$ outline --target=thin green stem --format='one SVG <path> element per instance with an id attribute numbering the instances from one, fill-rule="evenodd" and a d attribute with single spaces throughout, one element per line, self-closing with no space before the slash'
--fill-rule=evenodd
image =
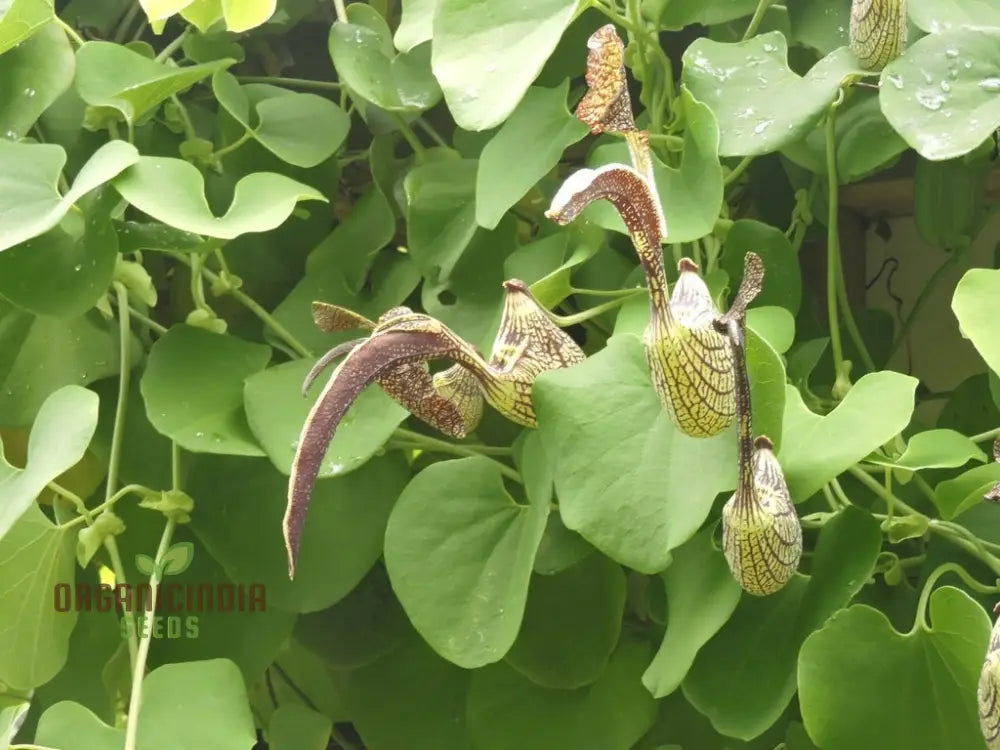
<path id="1" fill-rule="evenodd" d="M 583 289 L 571 287 L 569 293 L 573 295 L 584 295 L 598 297 L 627 297 L 634 296 L 636 291 L 647 291 L 643 288 L 636 287 L 624 289 L 611 289 L 607 290 L 587 289 Z"/>
<path id="2" fill-rule="evenodd" d="M 842 259 L 838 251 L 837 262 L 837 290 L 838 298 L 843 309 L 844 322 L 853 343 L 858 351 L 863 363 L 869 372 L 873 372 L 877 369 L 861 334 L 849 302 L 843 268 Z"/>
<path id="3" fill-rule="evenodd" d="M 740 178 L 751 165 L 755 158 L 754 156 L 745 156 L 724 179 L 724 185 L 728 186 Z"/>
<path id="4" fill-rule="evenodd" d="M 438 146 L 448 148 L 448 144 L 432 125 L 427 121 L 425 117 L 419 117 L 415 122 Z"/>
<path id="5" fill-rule="evenodd" d="M 457 455 L 468 457 L 483 457 L 493 462 L 501 473 L 516 482 L 524 483 L 519 473 L 505 464 L 470 447 L 451 443 L 407 430 L 397 429 L 394 434 L 402 436 L 403 440 L 394 440 L 389 444 L 389 448 L 395 447 L 413 449 Z"/>
<path id="6" fill-rule="evenodd" d="M 606 302 L 571 315 L 564 316 L 555 314 L 550 311 L 546 314 L 560 327 L 567 327 L 578 324 L 596 317 L 608 311 L 619 307 L 630 299 L 647 293 L 645 289 L 635 289 L 629 294 L 619 296 Z"/>
<path id="7" fill-rule="evenodd" d="M 439 446 L 444 445 L 452 446 L 457 444 L 451 443 L 403 428 L 398 428 L 393 432 L 393 437 L 412 442 L 430 441 Z M 490 446 L 479 444 L 462 444 L 458 446 L 467 449 L 477 454 L 484 455 L 496 455 L 507 456 L 512 455 L 512 449 L 507 446 Z"/>
<path id="8" fill-rule="evenodd" d="M 836 112 L 842 92 L 830 108 L 827 115 L 825 128 L 827 173 L 829 193 L 828 201 L 827 276 L 827 308 L 835 375 L 838 382 L 845 374 L 837 302 L 836 281 L 838 262 L 840 252 L 838 224 L 839 205 L 838 182 L 836 163 L 836 142 L 835 138 Z M 766 0 L 762 0 L 761 5 L 765 4 Z"/>
<path id="9" fill-rule="evenodd" d="M 901 510 L 908 514 L 921 516 L 924 515 L 887 490 L 877 481 L 868 474 L 856 466 L 852 466 L 848 470 L 852 475 L 879 497 L 883 499 L 887 504 L 895 507 L 890 510 L 890 516 L 894 510 Z"/>
<path id="10" fill-rule="evenodd" d="M 618 25 L 620 25 L 632 34 L 638 34 L 638 31 L 632 22 L 619 13 L 603 4 L 600 0 L 590 0 L 588 4 L 589 7 L 601 13 Z"/>
<path id="11" fill-rule="evenodd" d="M 149 623 L 144 623 L 143 631 L 138 648 L 137 659 L 133 668 L 130 700 L 127 717 L 126 736 L 124 750 L 136 750 L 137 734 L 146 664 L 150 647 L 153 628 Z M 155 612 L 159 584 L 161 580 L 163 559 L 169 548 L 176 525 L 176 520 L 169 518 L 162 534 L 154 560 L 153 572 L 150 577 L 149 612 Z"/>
<path id="12" fill-rule="evenodd" d="M 185 135 L 188 140 L 194 140 L 197 136 L 194 126 L 186 107 L 180 100 L 178 96 L 175 94 L 170 97 L 172 102 L 176 107 L 181 120 Z"/>
<path id="13" fill-rule="evenodd" d="M 154 320 L 130 307 L 129 310 L 129 315 L 156 333 L 161 336 L 167 333 L 167 328 Z"/>
<path id="14" fill-rule="evenodd" d="M 995 429 L 978 434 L 971 437 L 970 438 L 973 442 L 978 443 L 989 441 L 994 441 L 1000 434 L 1000 428 L 995 428 Z"/>
<path id="15" fill-rule="evenodd" d="M 247 130 L 235 141 L 217 150 L 212 154 L 212 158 L 219 159 L 228 154 L 238 149 L 252 139 L 253 136 L 251 131 Z"/>
<path id="16" fill-rule="evenodd" d="M 345 0 L 333 0 L 336 14 L 338 22 L 344 23 L 348 22 L 345 3 Z"/>
<path id="17" fill-rule="evenodd" d="M 397 115 L 392 115 L 399 128 L 399 131 L 410 146 L 419 162 L 425 162 L 426 151 L 423 145 L 409 126 L 401 116 Z"/>
<path id="18" fill-rule="evenodd" d="M 653 142 L 663 142 L 672 150 L 679 151 L 683 150 L 684 144 L 684 137 L 667 134 L 655 133 L 649 133 L 649 139 Z"/>
<path id="19" fill-rule="evenodd" d="M 56 21 L 70 38 L 74 42 L 79 46 L 85 45 L 85 40 L 81 37 L 77 31 L 59 17 L 54 15 Z"/>
<path id="20" fill-rule="evenodd" d="M 113 37 L 113 41 L 118 44 L 124 43 L 125 39 L 128 35 L 128 31 L 131 27 L 136 17 L 141 9 L 139 2 L 133 0 L 128 9 L 120 21 Z"/>
<path id="21" fill-rule="evenodd" d="M 179 445 L 176 441 L 172 441 L 171 446 L 171 473 L 172 489 L 176 491 L 180 490 L 181 458 L 181 449 Z"/>
<path id="22" fill-rule="evenodd" d="M 767 10 L 776 0 L 759 0 L 757 7 L 746 30 L 743 35 L 742 40 L 744 41 L 754 36 L 757 32 Z"/>
<path id="23" fill-rule="evenodd" d="M 925 498 L 929 500 L 932 506 L 936 507 L 937 501 L 934 491 L 923 477 L 916 473 L 914 473 L 912 479 L 913 483 L 924 496 Z M 886 474 L 887 478 L 891 477 L 891 471 L 887 471 Z"/>
<path id="24" fill-rule="evenodd" d="M 829 483 L 823 485 L 822 492 L 825 499 L 832 512 L 837 512 L 840 508 L 837 498 L 834 495 Z"/>
<path id="25" fill-rule="evenodd" d="M 237 76 L 238 81 L 242 83 L 258 83 L 269 84 L 277 86 L 287 86 L 319 90 L 333 91 L 336 92 L 341 90 L 341 84 L 336 82 L 322 81 L 298 78 L 289 78 L 265 76 Z"/>
<path id="26" fill-rule="evenodd" d="M 903 346 L 920 314 L 934 290 L 952 268 L 960 261 L 967 247 L 953 251 L 953 253 L 947 260 L 940 264 L 919 294 L 909 314 L 903 323 L 898 335 L 894 339 L 888 355 L 887 362 Z"/>
<path id="27" fill-rule="evenodd" d="M 69 490 L 62 487 L 54 482 L 50 482 L 48 486 L 55 492 L 69 501 L 74 505 L 80 516 L 61 525 L 60 528 L 70 528 L 85 523 L 92 526 L 94 516 L 113 507 L 118 501 L 130 494 L 146 495 L 152 491 L 148 488 L 138 484 L 130 484 L 120 489 L 105 501 L 91 509 L 87 508 L 83 500 Z"/>
<path id="28" fill-rule="evenodd" d="M 192 27 L 187 25 L 178 36 L 165 46 L 161 52 L 153 59 L 157 62 L 162 62 L 170 57 L 181 47 L 188 36 L 191 33 Z"/>
<path id="29" fill-rule="evenodd" d="M 835 495 L 843 507 L 846 507 L 852 505 L 851 501 L 847 496 L 839 482 L 836 478 L 835 478 L 830 481 L 830 485 Z"/>
<path id="30" fill-rule="evenodd" d="M 927 617 L 927 608 L 930 596 L 935 585 L 942 576 L 950 572 L 955 574 L 970 588 L 978 593 L 989 594 L 995 593 L 999 590 L 997 586 L 989 586 L 976 580 L 959 564 L 952 562 L 947 562 L 940 565 L 931 572 L 925 582 L 918 602 L 915 620 L 910 634 L 914 634 L 921 625 L 927 630 L 931 627 Z"/>

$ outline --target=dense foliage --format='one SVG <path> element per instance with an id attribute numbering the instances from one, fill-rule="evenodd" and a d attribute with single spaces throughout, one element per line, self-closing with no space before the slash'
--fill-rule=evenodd
<path id="1" fill-rule="evenodd" d="M 992 607 L 1000 596 L 1000 510 L 983 496 L 999 496 L 1000 465 L 989 452 L 1000 426 L 1000 268 L 969 268 L 969 249 L 990 218 L 987 190 L 1000 122 L 1000 10 L 978 0 L 856 0 L 814 0 L 333 0 L 0 0 L 0 467 L 0 746 L 80 750 L 179 748 L 315 750 L 736 750 L 970 750 L 996 722 L 999 653 L 988 655 Z M 451 376 L 411 367 L 408 391 L 382 369 L 341 418 L 330 448 L 314 457 L 316 481 L 292 580 L 281 530 L 290 478 L 307 418 L 335 368 L 301 389 L 321 354 L 359 337 L 401 304 L 419 327 L 440 326 L 421 358 L 483 363 L 487 404 L 455 401 Z M 669 346 L 646 335 L 659 241 L 672 288 L 681 267 L 706 284 L 717 310 L 742 309 L 737 288 L 758 255 L 765 274 L 722 390 L 753 410 L 699 432 L 664 408 L 691 368 L 671 369 Z M 860 256 L 840 234 L 840 189 L 891 171 L 912 183 L 916 226 L 922 240 L 951 254 L 901 322 L 861 304 L 848 278 Z M 774 443 L 774 495 L 795 503 L 798 569 L 761 584 L 742 576 L 722 529 L 752 435 Z M 953 268 L 963 269 L 948 312 L 986 365 L 951 393 L 937 394 L 886 363 L 902 348 L 939 346 L 920 333 L 926 300 Z M 656 187 L 664 225 L 649 245 L 603 200 L 570 217 L 554 202 L 569 177 L 618 163 Z M 630 108 L 652 151 L 645 168 L 632 131 L 594 125 L 586 70 L 595 32 L 610 23 L 623 40 Z M 528 297 L 551 361 L 541 368 L 507 325 L 515 295 Z M 750 392 L 738 397 L 743 363 Z"/>

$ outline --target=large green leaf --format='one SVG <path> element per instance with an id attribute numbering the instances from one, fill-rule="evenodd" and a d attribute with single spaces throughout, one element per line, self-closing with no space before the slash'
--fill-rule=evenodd
<path id="1" fill-rule="evenodd" d="M 725 23 L 752 14 L 757 6 L 757 0 L 725 0 L 713 2 L 704 2 L 704 0 L 669 0 L 666 4 L 666 8 L 659 20 L 660 24 L 666 28 L 673 29 L 680 29 L 691 24 L 713 25 Z"/>
<path id="2" fill-rule="evenodd" d="M 53 3 L 49 0 L 10 0 L 4 3 L 3 11 L 0 15 L 0 55 L 23 42 L 52 20 L 54 16 Z"/>
<path id="3" fill-rule="evenodd" d="M 878 522 L 866 512 L 852 506 L 841 512 L 823 528 L 812 559 L 811 577 L 796 574 L 782 590 L 768 597 L 756 597 L 744 594 L 735 612 L 722 629 L 699 652 L 683 683 L 684 695 L 696 708 L 710 719 L 714 728 L 722 734 L 746 740 L 754 739 L 772 725 L 785 710 L 795 693 L 796 662 L 800 646 L 810 633 L 822 626 L 829 616 L 842 607 L 864 586 L 872 572 L 882 541 Z"/>
<path id="4" fill-rule="evenodd" d="M 302 382 L 314 363 L 309 360 L 295 360 L 256 373 L 247 378 L 244 390 L 244 402 L 250 428 L 273 463 L 284 475 L 289 474 L 303 425 L 309 412 L 325 385 L 323 377 L 310 387 L 309 398 L 304 398 L 301 390 Z M 366 462 L 386 443 L 396 428 L 409 415 L 405 409 L 387 396 L 377 385 L 366 389 L 350 408 L 340 424 L 328 449 L 319 473 L 320 478 L 338 476 L 352 471 Z M 326 376 L 332 376 L 334 364 Z"/>
<path id="5" fill-rule="evenodd" d="M 243 408 L 243 382 L 251 375 L 264 369 L 271 356 L 271 348 L 224 334 L 216 334 L 200 328 L 180 324 L 172 328 L 153 345 L 141 383 L 141 388 L 150 424 L 189 451 L 254 456 L 261 456 L 263 452 L 251 432 Z"/>
<path id="6" fill-rule="evenodd" d="M 135 122 L 171 96 L 191 87 L 217 70 L 233 64 L 234 60 L 226 59 L 198 65 L 179 67 L 156 62 L 122 45 L 109 42 L 93 41 L 84 44 L 77 52 L 76 89 L 82 99 L 91 106 L 112 108 L 119 111 L 128 122 Z"/>
<path id="7" fill-rule="evenodd" d="M 633 335 L 615 335 L 604 350 L 571 368 L 544 373 L 535 381 L 534 394 L 542 439 L 554 473 L 562 521 L 614 560 L 645 573 L 656 573 L 668 566 L 671 550 L 687 541 L 705 520 L 718 493 L 734 488 L 736 480 L 735 435 L 731 430 L 711 439 L 689 438 L 672 424 L 653 391 L 642 345 Z"/>
<path id="8" fill-rule="evenodd" d="M 903 453 L 897 457 L 889 459 L 878 456 L 868 457 L 869 462 L 891 467 L 912 470 L 935 468 L 953 468 L 960 467 L 972 460 L 983 462 L 987 460 L 986 454 L 969 438 L 953 430 L 938 429 L 917 433 L 910 438 Z"/>
<path id="9" fill-rule="evenodd" d="M 481 227 L 494 228 L 507 210 L 521 199 L 537 182 L 557 165 L 566 148 L 582 139 L 588 132 L 587 126 L 569 112 L 566 105 L 568 86 L 568 81 L 555 88 L 530 87 L 515 110 L 485 147 L 480 155 L 476 186 L 476 220 Z"/>
<path id="10" fill-rule="evenodd" d="M 242 87 L 233 75 L 224 70 L 217 70 L 212 79 L 212 87 L 219 104 L 248 131 L 263 146 L 285 162 L 300 167 L 313 167 L 328 159 L 343 144 L 350 128 L 350 119 L 346 113 L 330 100 L 314 94 L 294 92 L 266 84 L 250 84 Z"/>
<path id="11" fill-rule="evenodd" d="M 373 8 L 355 3 L 348 8 L 348 23 L 338 22 L 330 29 L 329 46 L 330 55 L 341 80 L 360 98 L 390 112 L 420 112 L 431 108 L 440 100 L 441 90 L 431 71 L 431 51 L 429 45 L 419 45 L 407 52 L 397 54 L 392 45 L 391 33 L 386 23 Z"/>
<path id="12" fill-rule="evenodd" d="M 317 200 L 326 202 L 326 198 L 316 190 L 283 175 L 269 172 L 259 172 L 247 175 L 236 183 L 231 204 L 225 215 L 217 218 L 212 212 L 205 196 L 204 178 L 195 166 L 183 160 L 165 157 L 143 156 L 116 179 L 113 184 L 123 198 L 140 210 L 163 223 L 188 232 L 224 239 L 232 239 L 244 233 L 269 231 L 279 226 L 289 217 L 299 201 Z"/>
<path id="13" fill-rule="evenodd" d="M 691 667 L 699 650 L 709 641 L 728 620 L 740 600 L 741 589 L 733 577 L 723 555 L 712 543 L 711 530 L 700 533 L 674 551 L 670 566 L 661 575 L 665 587 L 668 607 L 667 628 L 657 654 L 644 673 L 642 679 L 644 685 L 654 697 L 661 698 L 673 692 L 679 686 Z"/>
<path id="14" fill-rule="evenodd" d="M 0 540 L 4 537 L 47 485 L 77 463 L 84 455 L 96 429 L 98 416 L 98 397 L 93 392 L 78 386 L 68 385 L 56 391 L 46 399 L 38 413 L 29 438 L 26 466 L 19 470 L 7 463 L 0 450 Z"/>
<path id="15" fill-rule="evenodd" d="M 69 88 L 73 80 L 75 61 L 72 49 L 64 32 L 55 24 L 49 24 L 29 39 L 0 56 L 0 136 L 12 140 L 25 136 L 41 114 Z"/>
<path id="16" fill-rule="evenodd" d="M 944 519 L 952 519 L 967 510 L 981 504 L 984 496 L 1000 479 L 1000 463 L 992 463 L 973 468 L 957 476 L 941 482 L 935 487 L 934 494 L 935 502 Z"/>
<path id="17" fill-rule="evenodd" d="M 464 668 L 476 668 L 502 659 L 515 640 L 523 615 L 533 563 L 550 506 L 535 499 L 527 506 L 517 504 L 505 490 L 499 470 L 484 456 L 437 463 L 420 472 L 405 489 L 390 517 L 385 540 L 385 561 L 394 589 L 415 628 L 440 655 Z"/>
<path id="18" fill-rule="evenodd" d="M 734 281 L 742 276 L 745 254 L 751 251 L 757 253 L 764 263 L 765 279 L 762 291 L 755 301 L 756 306 L 778 305 L 784 307 L 794 314 L 798 312 L 802 296 L 802 277 L 798 258 L 789 240 L 782 231 L 767 224 L 749 219 L 735 221 L 726 236 L 722 266 Z"/>
<path id="19" fill-rule="evenodd" d="M 227 29 L 232 32 L 244 32 L 260 26 L 268 21 L 275 12 L 277 5 L 277 0 L 221 0 L 222 7 Z"/>
<path id="20" fill-rule="evenodd" d="M 653 724 L 656 714 L 656 704 L 640 685 L 639 675 L 649 656 L 649 645 L 626 637 L 612 656 L 607 668 L 594 685 L 574 690 L 551 690 L 533 684 L 505 663 L 494 665 L 473 673 L 468 699 L 468 719 L 470 732 L 480 750 L 628 750 Z"/>
<path id="21" fill-rule="evenodd" d="M 393 38 L 396 48 L 402 52 L 406 52 L 423 43 L 431 40 L 433 19 L 438 0 L 401 0 L 401 18 Z"/>
<path id="22" fill-rule="evenodd" d="M 118 237 L 108 214 L 120 200 L 114 190 L 102 189 L 99 193 L 83 198 L 81 211 L 75 212 L 61 224 L 38 236 L 14 246 L 0 254 L 0 294 L 13 303 L 35 314 L 69 318 L 84 315 L 107 291 L 115 270 L 119 250 Z"/>
<path id="23" fill-rule="evenodd" d="M 0 300 L 0 425 L 13 427 L 30 425 L 41 405 L 49 395 L 65 385 L 84 385 L 119 372 L 119 360 L 117 323 L 104 321 L 95 311 L 85 317 L 67 320 L 49 317 L 35 317 L 27 313 L 4 308 L 4 303 Z M 137 338 L 133 337 L 130 351 L 133 366 L 138 360 L 141 348 Z"/>
<path id="24" fill-rule="evenodd" d="M 523 622 L 514 644 L 506 657 L 506 662 L 534 683 L 543 687 L 555 689 L 574 689 L 594 683 L 601 677 L 619 640 L 626 593 L 626 579 L 621 567 L 602 555 L 594 554 L 555 575 L 533 575 Z"/>
<path id="25" fill-rule="evenodd" d="M 270 750 L 326 750 L 332 730 L 332 723 L 329 718 L 301 704 L 290 703 L 278 707 L 270 719 L 268 737 Z"/>
<path id="26" fill-rule="evenodd" d="M 1000 28 L 956 28 L 939 34 L 929 35 L 917 41 L 901 56 L 886 66 L 881 76 L 880 95 L 883 112 L 896 131 L 924 158 L 935 161 L 958 157 L 975 149 L 1000 126 Z"/>
<path id="27" fill-rule="evenodd" d="M 302 544 L 300 560 L 294 581 L 288 579 L 286 552 L 279 531 L 285 510 L 287 479 L 265 461 L 236 457 L 199 459 L 191 471 L 189 491 L 199 505 L 192 517 L 192 529 L 233 581 L 246 585 L 263 584 L 266 588 L 268 605 L 295 612 L 312 612 L 329 606 L 351 592 L 382 554 L 383 538 L 389 513 L 410 475 L 407 468 L 397 455 L 376 460 L 346 477 L 317 482 Z M 247 512 L 247 500 L 254 499 L 253 513 Z"/>
<path id="28" fill-rule="evenodd" d="M 44 684 L 58 673 L 66 661 L 70 636 L 76 623 L 78 614 L 71 601 L 65 602 L 69 607 L 57 612 L 54 600 L 58 586 L 67 597 L 74 581 L 76 537 L 72 530 L 54 526 L 35 504 L 31 503 L 0 541 L 0 634 L 0 680 L 10 687 L 23 692 Z"/>
<path id="29" fill-rule="evenodd" d="M 922 30 L 931 33 L 938 33 L 960 27 L 989 27 L 1000 28 L 1000 9 L 990 0 L 909 0 L 909 20 Z"/>
<path id="30" fill-rule="evenodd" d="M 838 48 L 849 44 L 849 32 L 851 3 L 847 0 L 786 0 L 792 37 L 798 43 L 815 48 L 823 55 L 829 54 Z M 916 0 L 910 0 L 911 14 Z"/>
<path id="31" fill-rule="evenodd" d="M 97 716 L 84 706 L 71 701 L 63 701 L 50 706 L 40 717 L 34 741 L 43 747 L 57 747 L 61 750 L 123 750 L 125 739 L 125 731 L 107 725 Z"/>
<path id="32" fill-rule="evenodd" d="M 657 189 L 667 226 L 666 243 L 689 242 L 711 233 L 718 217 L 723 200 L 723 183 L 722 168 L 718 160 L 719 128 L 710 108 L 697 100 L 684 88 L 680 98 L 684 108 L 686 124 L 683 156 L 679 168 L 666 167 L 653 156 L 653 167 Z M 584 215 L 598 225 L 625 234 L 626 230 L 620 215 L 609 203 L 603 201 L 589 206 Z M 595 148 L 588 161 L 592 167 L 613 162 L 628 163 L 627 146 L 621 142 Z"/>
<path id="33" fill-rule="evenodd" d="M 538 0 L 529 4 L 516 4 L 501 0 L 439 0 L 433 22 L 432 68 L 455 120 L 461 128 L 474 131 L 486 130 L 503 122 L 515 108 L 550 56 L 577 9 L 577 0 Z"/>
<path id="34" fill-rule="evenodd" d="M 475 192 L 477 165 L 476 160 L 429 162 L 412 170 L 405 177 L 406 211 L 408 248 L 415 262 L 425 275 L 432 275 L 432 269 L 437 266 L 437 274 L 446 279 L 476 232 L 476 207 Z"/>
<path id="35" fill-rule="evenodd" d="M 857 381 L 840 404 L 829 415 L 821 416 L 809 410 L 796 387 L 788 386 L 784 425 L 784 441 L 779 457 L 793 500 L 801 503 L 830 481 L 901 432 L 909 422 L 913 411 L 915 390 L 918 380 L 889 370 L 866 375 Z"/>
<path id="36" fill-rule="evenodd" d="M 804 643 L 799 657 L 798 680 L 802 716 L 809 734 L 824 750 L 850 750 L 863 747 L 877 747 L 881 750 L 909 750 L 913 748 L 956 750 L 984 747 L 977 714 L 976 687 L 989 639 L 990 621 L 982 607 L 960 589 L 947 586 L 934 591 L 930 598 L 930 627 L 920 623 L 911 633 L 897 633 L 883 613 L 865 605 L 857 605 L 836 615 Z"/>
<path id="37" fill-rule="evenodd" d="M 1000 293 L 1000 270 L 978 268 L 967 271 L 957 285 L 952 302 L 952 309 L 958 321 L 962 334 L 971 341 L 987 365 L 996 373 L 1000 373 L 1000 338 L 997 325 L 996 302 Z"/>
<path id="38" fill-rule="evenodd" d="M 723 156 L 761 155 L 775 151 L 806 136 L 822 118 L 845 78 L 860 71 L 855 56 L 845 47 L 837 50 L 817 63 L 804 78 L 790 70 L 787 62 L 788 48 L 786 38 L 779 32 L 769 32 L 743 42 L 728 44 L 704 38 L 696 40 L 684 53 L 684 69 L 682 79 L 697 99 L 707 104 L 715 114 L 721 134 L 719 153 Z M 782 106 L 770 105 L 779 100 Z"/>
<path id="39" fill-rule="evenodd" d="M 66 152 L 59 146 L 51 144 L 22 144 L 0 140 L 0 205 L 4 206 L 3 225 L 0 229 L 0 251 L 44 233 L 59 224 L 76 202 L 86 194 L 112 179 L 140 158 L 133 145 L 120 141 L 111 141 L 95 151 L 77 175 L 73 187 L 62 196 L 57 189 L 58 179 L 66 163 Z"/>

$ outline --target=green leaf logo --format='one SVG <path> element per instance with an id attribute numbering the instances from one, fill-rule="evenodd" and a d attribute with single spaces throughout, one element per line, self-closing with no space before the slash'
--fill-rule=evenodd
<path id="1" fill-rule="evenodd" d="M 193 543 L 189 542 L 180 542 L 171 546 L 163 558 L 162 563 L 161 562 L 163 575 L 177 575 L 185 571 L 190 565 L 193 559 Z"/>
<path id="2" fill-rule="evenodd" d="M 136 568 L 140 574 L 149 576 L 153 574 L 155 565 L 153 559 L 149 556 L 141 553 L 136 555 L 135 561 Z"/>

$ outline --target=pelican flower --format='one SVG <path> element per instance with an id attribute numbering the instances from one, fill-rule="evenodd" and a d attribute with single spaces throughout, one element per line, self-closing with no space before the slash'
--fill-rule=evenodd
<path id="1" fill-rule="evenodd" d="M 732 317 L 717 324 L 726 330 L 736 365 L 736 383 L 739 451 L 739 475 L 737 490 L 724 506 L 722 513 L 724 555 L 735 578 L 742 588 L 752 594 L 761 596 L 775 593 L 785 585 L 797 568 L 802 552 L 802 530 L 779 463 L 774 455 L 772 442 L 764 435 L 753 440 L 749 380 L 746 363 L 743 322 L 740 318 Z"/>
<path id="2" fill-rule="evenodd" d="M 989 750 L 1000 750 L 1000 619 L 993 626 L 986 656 L 979 679 L 977 692 L 980 727 Z M 995 614 L 1000 608 L 1000 603 L 994 609 Z"/>
<path id="3" fill-rule="evenodd" d="M 851 11 L 850 30 L 851 49 L 858 58 L 863 68 L 873 71 L 880 71 L 890 62 L 901 55 L 907 43 L 907 0 L 853 0 Z"/>
<path id="4" fill-rule="evenodd" d="M 454 436 L 465 433 L 478 422 L 483 399 L 512 421 L 528 427 L 538 426 L 530 392 L 535 377 L 542 372 L 575 364 L 586 358 L 577 344 L 552 321 L 521 280 L 504 281 L 506 295 L 502 317 L 489 361 L 484 360 L 477 349 L 435 318 L 400 307 L 388 311 L 377 324 L 340 307 L 318 305 L 314 317 L 325 331 L 364 326 L 373 329 L 368 338 L 337 347 L 321 359 L 307 378 L 307 384 L 337 356 L 347 355 L 332 374 L 304 423 L 291 471 L 283 528 L 289 561 L 289 575 L 293 577 L 306 513 L 322 460 L 342 418 L 364 388 L 376 381 L 395 399 L 420 418 Z M 455 366 L 431 377 L 425 363 L 441 359 L 453 361 Z M 479 393 L 471 391 L 469 384 L 474 383 Z"/>

